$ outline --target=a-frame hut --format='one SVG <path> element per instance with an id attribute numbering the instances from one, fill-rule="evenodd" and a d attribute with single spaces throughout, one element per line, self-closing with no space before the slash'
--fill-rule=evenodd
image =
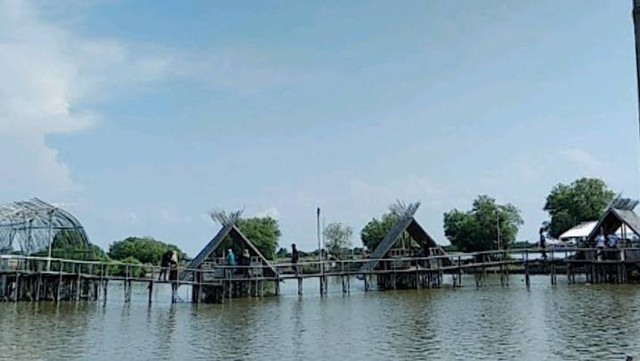
<path id="1" fill-rule="evenodd" d="M 591 283 L 608 282 L 625 282 L 638 270 L 640 263 L 640 253 L 636 245 L 631 244 L 640 234 L 640 217 L 633 210 L 639 202 L 634 200 L 617 197 L 608 207 L 584 241 L 580 246 L 588 248 L 579 250 L 575 255 L 567 260 L 568 265 L 567 272 L 570 282 L 575 282 L 575 274 L 584 273 L 587 282 Z M 606 241 L 604 245 L 596 241 L 599 236 L 604 236 Z"/>
<path id="2" fill-rule="evenodd" d="M 193 297 L 194 302 L 203 301 L 220 301 L 224 297 L 238 297 L 258 294 L 263 288 L 262 281 L 269 280 L 273 281 L 278 279 L 278 272 L 264 256 L 244 234 L 232 223 L 225 225 L 201 251 L 191 261 L 179 277 L 181 281 L 191 280 L 194 282 Z M 228 271 L 224 256 L 224 250 L 220 248 L 228 238 L 230 239 L 237 250 L 247 249 L 250 254 L 250 264 L 246 266 L 238 266 L 232 272 Z M 240 260 L 240 252 L 236 252 L 236 261 Z"/>
<path id="3" fill-rule="evenodd" d="M 587 237 L 585 241 L 587 246 L 596 246 L 596 238 L 600 235 L 606 236 L 612 234 L 619 234 L 621 239 L 616 245 L 616 249 L 623 249 L 632 247 L 631 243 L 631 239 L 640 236 L 640 216 L 633 211 L 639 201 L 621 198 L 616 198 L 611 204 L 600 218 L 593 229 Z M 640 252 L 633 250 L 623 250 L 621 254 L 621 258 L 627 261 L 640 261 Z"/>
<path id="4" fill-rule="evenodd" d="M 442 266 L 450 263 L 447 258 L 426 260 L 423 258 L 435 256 L 446 256 L 446 253 L 424 229 L 413 216 L 414 210 L 399 217 L 398 221 L 370 255 L 371 261 L 364 263 L 360 270 L 364 273 L 377 273 L 378 287 L 383 288 L 409 288 L 425 286 L 429 287 L 433 284 L 439 284 L 440 277 L 431 277 L 433 272 L 438 270 Z"/>

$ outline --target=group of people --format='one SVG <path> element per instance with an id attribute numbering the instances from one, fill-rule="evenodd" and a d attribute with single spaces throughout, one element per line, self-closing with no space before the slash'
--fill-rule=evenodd
<path id="1" fill-rule="evenodd" d="M 616 259 L 616 252 L 605 252 L 605 248 L 609 249 L 609 250 L 617 248 L 618 242 L 618 236 L 615 234 L 610 234 L 605 237 L 602 233 L 596 237 L 595 242 L 595 246 L 597 250 L 596 253 L 596 257 L 598 260 L 607 259 Z"/>
<path id="2" fill-rule="evenodd" d="M 249 277 L 250 275 L 251 256 L 249 250 L 245 248 L 240 256 L 237 262 L 233 249 L 229 248 L 225 257 L 225 262 L 227 267 L 225 270 L 225 274 L 227 278 L 231 278 L 236 272 L 236 267 L 240 265 L 240 270 L 245 277 Z"/>
<path id="3" fill-rule="evenodd" d="M 161 268 L 158 280 L 161 281 L 167 281 L 167 276 L 169 281 L 176 281 L 178 277 L 178 256 L 177 251 L 173 250 L 168 250 L 162 255 L 161 262 Z"/>
<path id="4" fill-rule="evenodd" d="M 583 243 L 581 244 L 589 248 L 596 248 L 596 256 L 597 260 L 608 259 L 616 259 L 616 252 L 612 252 L 611 250 L 616 249 L 618 245 L 619 240 L 617 235 L 613 233 L 606 235 L 606 236 L 602 233 L 596 237 L 594 242 L 589 244 Z M 540 228 L 539 233 L 539 241 L 538 245 L 541 251 L 541 255 L 543 259 L 547 259 L 546 249 L 546 245 L 545 228 Z M 606 252 L 605 249 L 610 250 Z"/>

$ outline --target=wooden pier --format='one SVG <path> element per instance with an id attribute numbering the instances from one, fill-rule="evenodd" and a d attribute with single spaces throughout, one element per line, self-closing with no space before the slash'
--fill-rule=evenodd
<path id="1" fill-rule="evenodd" d="M 530 287 L 530 274 L 547 274 L 552 285 L 557 284 L 558 276 L 565 276 L 568 283 L 626 283 L 638 276 L 640 249 L 633 248 L 600 250 L 594 249 L 563 248 L 555 250 L 547 250 L 548 258 L 544 260 L 539 258 L 540 251 L 536 249 L 484 252 L 469 254 L 452 254 L 420 258 L 397 257 L 375 260 L 386 266 L 373 269 L 362 267 L 373 259 L 340 260 L 300 262 L 296 265 L 288 264 L 269 265 L 276 273 L 272 275 L 267 272 L 254 272 L 261 265 L 228 267 L 222 265 L 207 269 L 180 269 L 181 274 L 192 275 L 172 281 L 157 281 L 158 267 L 129 264 L 120 264 L 10 255 L 0 256 L 0 299 L 6 301 L 50 301 L 54 302 L 71 301 L 99 301 L 106 302 L 108 297 L 121 298 L 125 303 L 130 302 L 133 284 L 146 284 L 149 293 L 148 302 L 152 302 L 153 289 L 159 284 L 168 284 L 172 285 L 171 302 L 178 302 L 177 291 L 180 286 L 192 286 L 191 302 L 221 303 L 226 299 L 240 297 L 260 297 L 280 294 L 280 283 L 289 280 L 296 280 L 300 296 L 309 290 L 303 290 L 303 279 L 320 279 L 320 295 L 328 294 L 328 278 L 340 279 L 341 292 L 348 294 L 353 290 L 352 282 L 363 282 L 363 291 L 393 289 L 423 289 L 467 286 L 462 283 L 463 275 L 473 274 L 476 283 L 468 286 L 483 287 L 488 273 L 500 274 L 500 286 L 509 286 L 510 275 L 517 273 L 524 275 L 526 286 Z M 108 294 L 108 285 L 117 282 L 122 285 L 122 294 Z M 301 271 L 296 274 L 294 266 Z"/>

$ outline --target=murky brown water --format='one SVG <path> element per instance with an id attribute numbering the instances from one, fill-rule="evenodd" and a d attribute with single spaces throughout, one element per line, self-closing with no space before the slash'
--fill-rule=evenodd
<path id="1" fill-rule="evenodd" d="M 337 285 L 330 285 L 330 295 L 322 298 L 317 295 L 317 281 L 309 281 L 305 287 L 306 295 L 299 299 L 291 284 L 282 289 L 288 294 L 277 298 L 235 300 L 223 305 L 168 304 L 169 296 L 164 289 L 159 290 L 151 307 L 146 304 L 146 290 L 140 286 L 131 304 L 123 306 L 120 288 L 112 288 L 108 305 L 88 303 L 49 304 L 11 303 L 0 304 L 0 360 L 7 360 L 313 360 L 622 360 L 629 354 L 640 360 L 640 285 L 566 285 L 550 286 L 548 276 L 533 277 L 530 292 L 525 289 L 520 277 L 512 275 L 512 286 L 502 289 L 497 282 L 480 289 L 470 286 L 458 289 L 362 293 L 361 283 L 353 281 L 351 294 L 343 297 Z M 183 298 L 187 291 L 181 290 Z"/>

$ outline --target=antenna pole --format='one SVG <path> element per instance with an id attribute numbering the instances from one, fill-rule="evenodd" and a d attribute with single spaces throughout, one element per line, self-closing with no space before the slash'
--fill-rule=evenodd
<path id="1" fill-rule="evenodd" d="M 321 275 L 320 280 L 320 294 L 322 295 L 324 292 L 324 284 L 323 280 L 324 274 L 323 259 L 322 248 L 321 239 L 320 220 L 321 210 L 318 206 L 317 211 L 317 240 L 318 244 L 319 262 L 320 262 L 319 266 Z"/>
<path id="2" fill-rule="evenodd" d="M 638 123 L 639 127 L 638 129 L 639 141 L 640 139 L 640 0 L 633 0 L 633 7 L 632 14 L 634 25 L 635 43 L 636 65 L 636 74 L 638 90 Z"/>

